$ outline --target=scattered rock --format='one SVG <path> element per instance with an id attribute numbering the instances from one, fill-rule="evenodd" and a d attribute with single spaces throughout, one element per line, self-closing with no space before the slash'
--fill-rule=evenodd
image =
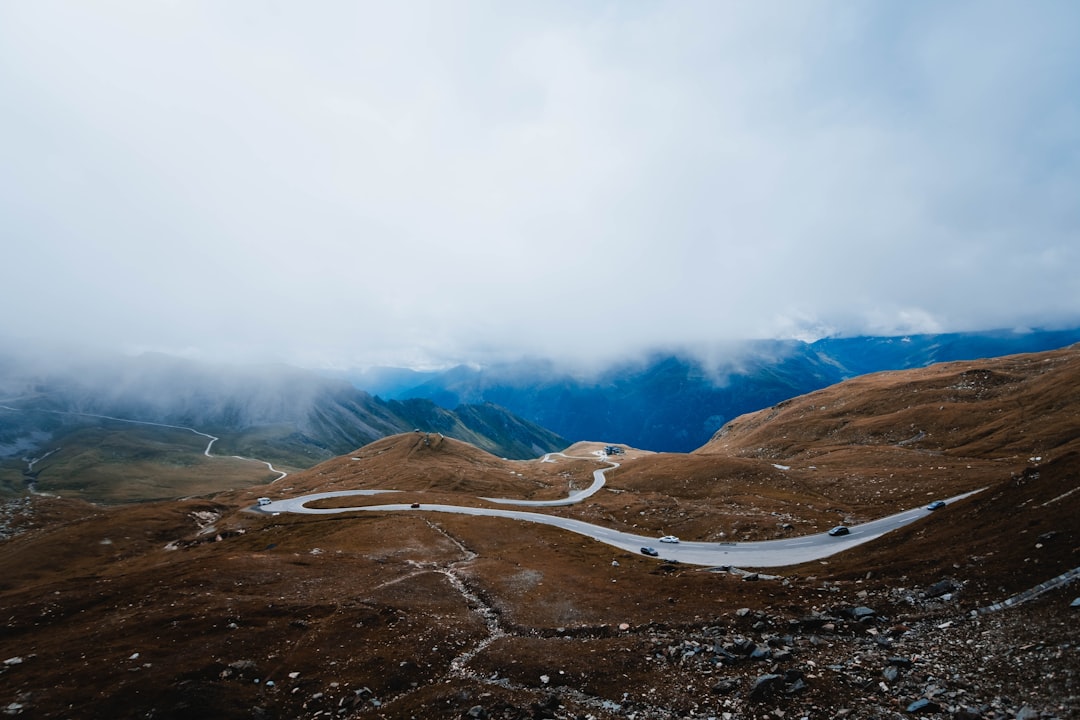
<path id="1" fill-rule="evenodd" d="M 753 660 L 768 660 L 772 658 L 772 652 L 768 648 L 756 647 L 750 654 L 750 658 Z"/>
<path id="2" fill-rule="evenodd" d="M 550 695 L 543 703 L 532 703 L 532 714 L 534 718 L 543 719 L 556 718 L 558 709 L 560 705 L 558 697 L 554 695 Z"/>
<path id="3" fill-rule="evenodd" d="M 862 606 L 854 607 L 850 612 L 851 616 L 856 620 L 860 621 L 876 617 L 876 611 L 868 607 Z"/>
<path id="4" fill-rule="evenodd" d="M 926 598 L 938 598 L 959 588 L 949 579 L 944 579 L 932 585 L 926 590 L 924 594 Z"/>
<path id="5" fill-rule="evenodd" d="M 738 689 L 739 683 L 737 679 L 733 678 L 722 678 L 712 686 L 711 693 L 724 695 L 729 694 Z"/>
<path id="6" fill-rule="evenodd" d="M 486 710 L 481 705 L 477 705 L 470 708 L 465 715 L 466 718 L 472 718 L 480 720 L 486 720 L 489 716 Z"/>
<path id="7" fill-rule="evenodd" d="M 765 674 L 757 678 L 754 683 L 749 695 L 749 699 L 753 701 L 760 702 L 768 699 L 774 695 L 782 689 L 784 684 L 784 676 L 776 674 Z"/>
<path id="8" fill-rule="evenodd" d="M 926 698 L 922 698 L 909 704 L 906 709 L 907 713 L 918 714 L 937 713 L 941 712 L 941 706 L 935 702 Z"/>
<path id="9" fill-rule="evenodd" d="M 254 661 L 245 659 L 231 662 L 220 674 L 221 679 L 226 679 L 236 675 L 242 676 L 246 673 L 254 673 L 257 667 Z"/>

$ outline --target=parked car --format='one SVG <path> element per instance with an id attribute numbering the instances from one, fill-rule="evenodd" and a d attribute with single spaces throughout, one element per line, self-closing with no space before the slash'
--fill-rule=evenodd
<path id="1" fill-rule="evenodd" d="M 267 497 L 259 497 L 257 502 L 259 507 L 264 506 L 271 504 L 271 499 Z"/>
<path id="2" fill-rule="evenodd" d="M 644 555 L 652 557 L 658 557 L 658 551 L 652 547 L 647 546 L 641 548 L 640 551 Z"/>
<path id="3" fill-rule="evenodd" d="M 828 531 L 828 535 L 833 537 L 839 536 L 848 535 L 850 531 L 848 527 L 841 525 L 835 527 Z"/>
<path id="4" fill-rule="evenodd" d="M 925 509 L 933 511 L 942 508 L 946 506 L 945 502 L 941 500 L 937 500 L 929 504 Z"/>
<path id="5" fill-rule="evenodd" d="M 670 543 L 675 544 L 680 542 L 679 538 L 675 536 L 671 535 L 666 535 L 659 538 L 659 542 L 664 543 Z"/>

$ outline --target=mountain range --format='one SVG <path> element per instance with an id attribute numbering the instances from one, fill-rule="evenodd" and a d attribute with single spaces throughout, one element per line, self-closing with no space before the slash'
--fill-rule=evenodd
<path id="1" fill-rule="evenodd" d="M 451 411 L 422 398 L 382 400 L 341 380 L 324 377 L 314 372 L 281 366 L 239 367 L 209 365 L 162 355 L 147 355 L 57 364 L 29 363 L 10 357 L 0 360 L 0 472 L 25 465 L 24 457 L 36 457 L 63 445 L 69 455 L 79 445 L 103 443 L 100 432 L 84 438 L 87 427 L 122 427 L 131 434 L 165 424 L 220 437 L 213 447 L 215 454 L 254 457 L 290 468 L 302 468 L 355 449 L 387 435 L 418 429 L 446 434 L 498 455 L 513 458 L 530 458 L 567 446 L 565 439 L 490 403 L 464 404 Z M 160 438 L 146 438 L 143 444 L 160 442 Z"/>
<path id="2" fill-rule="evenodd" d="M 940 362 L 975 359 L 1050 350 L 1080 342 L 1080 329 L 981 332 L 878 337 L 826 338 L 811 342 L 792 340 L 747 341 L 713 352 L 708 360 L 695 353 L 657 353 L 635 361 L 618 363 L 591 373 L 573 372 L 546 360 L 527 360 L 478 368 L 462 365 L 444 371 L 423 373 L 396 368 L 379 368 L 351 375 L 351 381 L 384 398 L 424 398 L 450 409 L 464 403 L 494 403 L 569 440 L 604 440 L 656 451 L 688 452 L 702 446 L 720 427 L 733 418 L 865 373 L 923 367 Z"/>
<path id="3" fill-rule="evenodd" d="M 220 464 L 196 468 L 176 456 L 200 438 L 152 426 L 176 426 L 216 437 L 213 454 L 263 460 L 292 473 L 386 436 L 418 429 L 466 441 L 502 458 L 534 458 L 584 439 L 618 443 L 654 451 L 687 452 L 699 448 L 730 419 L 852 377 L 881 370 L 915 368 L 942 361 L 1052 349 L 1080 341 L 1080 330 L 825 339 L 816 342 L 762 341 L 734 345 L 706 360 L 692 354 L 659 354 L 590 373 L 572 372 L 550 361 L 506 363 L 479 369 L 461 366 L 438 372 L 377 368 L 344 379 L 284 366 L 217 366 L 158 354 L 104 359 L 36 360 L 0 355 L 0 488 L 19 492 L 28 484 L 109 502 L 195 494 L 261 481 L 254 464 L 225 473 Z"/>

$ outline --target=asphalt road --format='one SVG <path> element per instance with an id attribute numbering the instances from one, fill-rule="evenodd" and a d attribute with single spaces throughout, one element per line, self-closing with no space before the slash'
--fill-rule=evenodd
<path id="1" fill-rule="evenodd" d="M 593 472 L 594 481 L 588 488 L 572 493 L 565 498 L 541 501 L 534 501 L 500 498 L 480 498 L 497 504 L 535 507 L 553 507 L 573 505 L 589 497 L 594 494 L 606 484 L 605 473 L 619 467 L 619 464 L 611 461 L 605 461 L 609 463 L 609 467 L 599 469 Z M 548 463 L 550 456 L 555 455 L 570 459 L 597 459 L 597 457 L 568 456 L 562 453 L 550 453 L 544 456 L 543 461 Z"/>
<path id="2" fill-rule="evenodd" d="M 347 508 L 308 508 L 307 503 L 324 498 L 373 495 L 397 492 L 390 490 L 352 490 L 320 493 L 276 501 L 257 509 L 267 513 L 333 514 L 347 512 L 438 512 L 504 518 L 553 526 L 585 536 L 623 550 L 638 553 L 643 546 L 657 548 L 661 559 L 702 566 L 733 566 L 741 568 L 778 567 L 818 560 L 855 547 L 933 513 L 923 506 L 858 525 L 850 525 L 850 534 L 836 538 L 824 533 L 779 540 L 735 543 L 711 542 L 681 542 L 677 544 L 660 543 L 656 537 L 632 534 L 578 520 L 525 511 L 496 508 L 479 508 L 424 503 L 418 510 L 405 503 L 373 505 Z M 974 494 L 978 490 L 946 499 L 945 503 L 951 503 Z M 597 481 L 602 486 L 604 470 L 598 470 L 599 476 L 589 494 L 598 490 Z M 576 503 L 582 499 L 579 493 L 571 496 Z M 551 503 L 566 505 L 569 498 Z"/>

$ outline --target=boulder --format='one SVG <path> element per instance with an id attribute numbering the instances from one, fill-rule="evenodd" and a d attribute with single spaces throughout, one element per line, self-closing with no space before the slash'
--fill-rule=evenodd
<path id="1" fill-rule="evenodd" d="M 876 611 L 866 606 L 859 606 L 850 610 L 850 614 L 855 620 L 860 621 L 872 618 L 876 616 Z"/>
<path id="2" fill-rule="evenodd" d="M 733 692 L 738 689 L 739 683 L 737 679 L 733 678 L 722 678 L 711 687 L 711 692 L 715 694 L 725 695 Z"/>
<path id="3" fill-rule="evenodd" d="M 925 595 L 926 598 L 937 598 L 949 593 L 958 588 L 950 579 L 944 579 L 932 585 L 926 590 Z"/>
<path id="4" fill-rule="evenodd" d="M 802 678 L 798 678 L 785 687 L 785 693 L 791 695 L 804 691 L 808 687 Z"/>
<path id="5" fill-rule="evenodd" d="M 918 714 L 922 714 L 937 713 L 941 712 L 941 707 L 935 702 L 926 698 L 922 698 L 909 704 L 906 709 L 907 713 Z"/>
<path id="6" fill-rule="evenodd" d="M 757 678 L 754 683 L 749 695 L 749 700 L 760 702 L 768 699 L 784 688 L 784 676 L 777 674 L 765 674 Z"/>

